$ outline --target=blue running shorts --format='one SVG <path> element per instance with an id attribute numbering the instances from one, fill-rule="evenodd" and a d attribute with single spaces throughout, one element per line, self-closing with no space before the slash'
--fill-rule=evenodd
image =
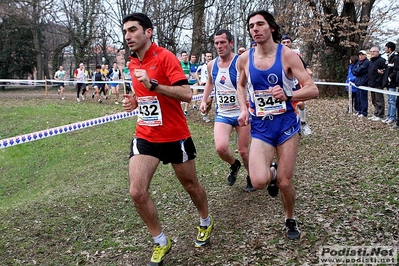
<path id="1" fill-rule="evenodd" d="M 238 116 L 234 117 L 229 117 L 218 115 L 216 115 L 215 120 L 215 122 L 219 122 L 224 123 L 230 125 L 234 127 L 239 126 L 238 120 Z"/>
<path id="2" fill-rule="evenodd" d="M 271 115 L 267 116 L 263 119 L 260 117 L 252 116 L 251 125 L 251 134 L 252 138 L 259 139 L 269 144 L 274 147 L 283 144 L 287 140 L 293 136 L 294 136 L 298 131 L 300 135 L 300 121 L 298 117 L 295 112 L 291 112 L 278 115 Z"/>

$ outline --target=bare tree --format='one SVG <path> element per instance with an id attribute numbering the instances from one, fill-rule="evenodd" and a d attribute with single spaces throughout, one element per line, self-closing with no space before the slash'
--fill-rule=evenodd
<path id="1" fill-rule="evenodd" d="M 47 23 L 46 19 L 51 7 L 51 1 L 32 0 L 25 2 L 21 2 L 26 13 L 24 14 L 29 14 L 30 11 L 32 25 L 31 29 L 33 36 L 33 42 L 35 50 L 37 66 L 37 78 L 42 80 L 43 68 L 44 68 L 45 75 L 48 77 L 49 75 L 47 62 L 44 65 L 43 60 L 48 57 L 48 55 L 43 48 L 43 42 L 39 39 L 42 37 L 41 30 L 43 28 L 43 24 Z"/>
<path id="2" fill-rule="evenodd" d="M 316 66 L 319 65 L 319 77 L 327 80 L 345 80 L 347 69 L 347 63 L 350 56 L 357 53 L 361 49 L 371 46 L 372 42 L 370 38 L 378 31 L 379 40 L 384 35 L 381 30 L 382 23 L 393 16 L 398 10 L 398 3 L 394 2 L 390 2 L 377 8 L 378 0 L 370 0 L 366 1 L 354 0 L 327 0 L 323 1 L 317 0 L 308 0 L 304 1 L 294 0 L 272 0 L 272 10 L 283 34 L 289 34 L 294 40 L 294 44 L 301 49 L 301 53 L 307 62 L 312 63 Z"/>
<path id="3" fill-rule="evenodd" d="M 20 27 L 19 24 L 23 18 L 21 16 L 8 13 L 8 15 L 1 18 L 0 27 L 0 36 L 3 38 L 0 42 L 0 79 L 17 78 L 25 78 L 29 74 L 33 74 L 32 70 L 36 64 L 35 59 L 32 55 L 34 50 L 31 31 L 28 28 Z"/>
<path id="4" fill-rule="evenodd" d="M 24 0 L 19 1 L 9 1 L 7 11 L 17 15 L 22 19 L 19 22 L 20 26 L 30 30 L 32 34 L 33 47 L 34 47 L 33 53 L 36 59 L 37 75 L 37 79 L 43 79 L 43 68 L 45 65 L 43 61 L 46 52 L 43 48 L 43 36 L 44 26 L 47 22 L 48 14 L 50 11 L 51 1 L 45 0 Z"/>
<path id="5" fill-rule="evenodd" d="M 218 30 L 217 25 L 222 23 L 221 22 L 217 22 L 212 19 L 214 17 L 212 13 L 214 12 L 215 8 L 219 9 L 223 6 L 228 10 L 229 5 L 231 10 L 229 21 L 230 20 L 233 27 L 229 29 L 232 30 L 232 34 L 236 33 L 236 23 L 238 19 L 238 14 L 235 13 L 235 7 L 239 5 L 238 0 L 224 2 L 220 2 L 216 0 L 212 0 L 208 1 L 204 0 L 194 0 L 193 13 L 193 25 L 192 46 L 191 50 L 197 53 L 205 53 L 206 51 L 210 51 L 213 46 L 213 37 L 214 33 Z M 228 18 L 228 15 L 223 18 Z"/>
<path id="6" fill-rule="evenodd" d="M 199 54 L 213 49 L 213 35 L 217 29 L 229 29 L 236 37 L 237 45 L 249 47 L 250 37 L 246 28 L 246 18 L 250 12 L 260 9 L 271 11 L 281 27 L 282 33 L 291 35 L 296 46 L 301 49 L 301 53 L 310 64 L 320 67 L 319 77 L 328 80 L 343 80 L 346 73 L 347 59 L 359 50 L 388 40 L 386 35 L 393 36 L 395 30 L 386 28 L 387 23 L 394 18 L 399 9 L 398 1 L 389 1 L 384 5 L 377 5 L 380 0 L 267 0 L 263 1 L 227 0 L 169 0 L 165 1 L 149 0 L 141 0 L 134 2 L 126 0 L 53 0 L 3 0 L 0 4 L 0 19 L 11 14 L 18 14 L 20 18 L 19 25 L 31 31 L 32 35 L 33 52 L 39 74 L 46 72 L 47 60 L 51 55 L 53 68 L 58 66 L 65 58 L 65 48 L 73 53 L 76 66 L 80 61 L 87 62 L 91 56 L 96 63 L 104 59 L 109 62 L 112 56 L 107 50 L 111 46 L 128 51 L 122 32 L 121 20 L 124 15 L 133 12 L 144 12 L 153 20 L 155 42 L 175 53 L 185 50 Z M 126 60 L 129 53 L 125 53 Z"/>
<path id="7" fill-rule="evenodd" d="M 80 62 L 87 62 L 90 48 L 96 38 L 96 29 L 101 22 L 98 19 L 102 4 L 101 0 L 67 0 L 62 2 L 62 9 L 66 18 L 72 45 L 75 62 L 75 67 L 77 67 Z"/>
<path id="8" fill-rule="evenodd" d="M 155 39 L 159 45 L 164 47 L 176 54 L 184 44 L 185 36 L 192 27 L 192 19 L 191 14 L 192 5 L 190 1 L 178 0 L 172 0 L 168 3 L 164 2 L 152 1 L 153 6 L 152 11 L 152 18 L 155 28 L 156 26 L 155 35 Z"/>
<path id="9" fill-rule="evenodd" d="M 321 77 L 328 80 L 345 80 L 348 60 L 351 55 L 356 54 L 360 49 L 364 49 L 370 46 L 370 38 L 375 30 L 374 25 L 383 20 L 392 12 L 398 11 L 398 3 L 390 4 L 390 8 L 385 8 L 385 14 L 381 9 L 377 12 L 385 16 L 373 16 L 372 12 L 375 8 L 377 1 L 373 0 L 364 1 L 356 0 L 347 0 L 343 1 L 335 0 L 321 1 L 309 0 L 306 1 L 308 8 L 302 13 L 308 15 L 308 20 L 301 20 L 301 34 L 305 43 L 313 42 L 314 50 L 321 64 Z"/>
<path id="10" fill-rule="evenodd" d="M 109 2 L 105 4 L 106 6 L 104 14 L 106 14 L 103 20 L 107 28 L 103 28 L 103 32 L 108 34 L 106 37 L 110 40 L 112 44 L 118 47 L 118 49 L 122 49 L 126 51 L 130 51 L 123 36 L 121 23 L 123 16 L 135 12 L 143 12 L 143 11 L 147 5 L 147 0 L 137 1 L 135 2 L 127 0 L 115 0 L 115 2 Z M 129 52 L 126 52 L 124 56 L 126 61 L 128 60 Z M 103 40 L 103 51 L 106 51 L 106 44 Z M 106 54 L 104 57 L 108 59 Z"/>

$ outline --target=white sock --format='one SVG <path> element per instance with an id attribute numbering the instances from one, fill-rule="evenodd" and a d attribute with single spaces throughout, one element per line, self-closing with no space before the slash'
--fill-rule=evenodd
<path id="1" fill-rule="evenodd" d="M 205 227 L 209 226 L 211 221 L 210 222 L 210 217 L 208 214 L 208 217 L 206 219 L 200 218 L 200 226 L 207 226 Z"/>
<path id="2" fill-rule="evenodd" d="M 157 235 L 159 236 L 153 237 L 155 243 L 160 244 L 158 245 L 163 246 L 167 245 L 167 239 L 165 234 L 163 233 L 165 232 L 161 232 L 161 234 Z"/>
<path id="3" fill-rule="evenodd" d="M 306 108 L 302 109 L 304 110 L 299 109 L 299 113 L 300 121 L 302 122 L 306 122 Z"/>

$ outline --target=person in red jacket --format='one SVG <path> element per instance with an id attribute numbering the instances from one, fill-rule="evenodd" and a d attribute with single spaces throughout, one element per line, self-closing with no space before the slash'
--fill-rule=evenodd
<path id="1" fill-rule="evenodd" d="M 199 247 L 209 244 L 211 232 L 213 228 L 213 220 L 208 211 L 207 193 L 197 178 L 195 164 L 196 150 L 184 115 L 181 106 L 181 102 L 191 102 L 192 94 L 187 78 L 184 74 L 179 61 L 174 54 L 152 42 L 153 26 L 148 16 L 142 13 L 134 13 L 124 16 L 123 21 L 124 36 L 131 52 L 129 68 L 131 74 L 134 91 L 134 95 L 124 94 L 122 105 L 127 112 L 132 111 L 138 107 L 139 112 L 135 136 L 131 144 L 130 160 L 129 165 L 130 193 L 138 213 L 148 228 L 155 242 L 153 253 L 149 265 L 160 265 L 171 247 L 171 241 L 163 232 L 157 214 L 157 210 L 148 190 L 153 176 L 161 160 L 164 164 L 171 163 L 178 179 L 190 196 L 200 215 L 200 224 L 196 241 L 194 246 Z"/>

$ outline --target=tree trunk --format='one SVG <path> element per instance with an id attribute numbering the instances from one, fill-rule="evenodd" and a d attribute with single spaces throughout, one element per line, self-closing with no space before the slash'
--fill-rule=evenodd
<path id="1" fill-rule="evenodd" d="M 38 28 L 36 27 L 35 26 L 32 30 L 33 42 L 36 60 L 37 75 L 37 79 L 40 80 L 44 79 L 43 78 L 43 60 L 41 51 L 42 51 L 40 42 L 39 37 Z"/>
<path id="2" fill-rule="evenodd" d="M 58 69 L 61 64 L 62 66 L 63 60 L 63 49 L 71 44 L 71 42 L 69 41 L 66 43 L 61 44 L 56 47 L 55 48 L 53 52 L 52 59 L 52 68 L 53 70 L 57 70 Z"/>
<path id="3" fill-rule="evenodd" d="M 204 15 L 205 9 L 205 3 L 207 3 L 203 0 L 194 0 L 193 21 L 192 45 L 190 54 L 197 53 L 197 57 L 199 61 L 201 57 L 200 57 L 203 52 L 205 52 L 204 49 L 203 36 L 205 35 L 203 31 L 205 27 Z"/>
<path id="4" fill-rule="evenodd" d="M 321 71 L 320 78 L 329 81 L 345 82 L 347 73 L 348 61 L 351 55 L 357 54 L 360 49 L 364 49 L 363 45 L 366 40 L 369 19 L 374 2 L 374 0 L 362 2 L 360 13 L 360 19 L 357 15 L 355 1 L 353 0 L 344 1 L 341 13 L 339 15 L 337 1 L 333 0 L 328 0 L 317 3 L 314 1 L 309 1 L 309 5 L 312 9 L 314 18 L 319 26 L 326 48 L 320 52 Z M 321 5 L 318 10 L 319 4 Z"/>

